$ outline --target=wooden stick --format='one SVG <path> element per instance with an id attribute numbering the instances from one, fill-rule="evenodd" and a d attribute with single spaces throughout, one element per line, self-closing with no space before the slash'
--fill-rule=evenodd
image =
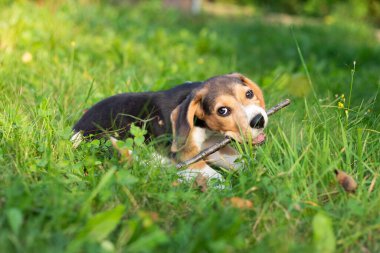
<path id="1" fill-rule="evenodd" d="M 195 156 L 192 158 L 182 162 L 178 163 L 176 166 L 177 170 L 182 168 L 198 161 L 214 153 L 231 142 L 233 140 L 229 137 L 225 137 L 222 141 L 215 144 L 203 150 Z M 290 99 L 286 99 L 273 107 L 266 111 L 267 115 L 270 116 L 274 114 L 281 109 L 289 105 L 290 103 Z"/>
<path id="2" fill-rule="evenodd" d="M 281 109 L 282 109 L 287 106 L 291 103 L 290 99 L 287 99 L 283 101 L 267 110 L 266 112 L 268 116 L 271 116 L 272 115 Z"/>

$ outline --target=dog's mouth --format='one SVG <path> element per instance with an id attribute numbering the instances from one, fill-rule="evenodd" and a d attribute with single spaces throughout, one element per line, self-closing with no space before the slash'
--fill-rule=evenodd
<path id="1" fill-rule="evenodd" d="M 229 136 L 228 137 L 233 139 L 238 142 L 241 143 L 248 140 L 249 139 L 251 139 L 253 145 L 260 145 L 264 143 L 266 139 L 266 135 L 261 131 L 258 132 L 260 133 L 255 132 L 255 134 L 252 130 L 252 132 L 246 135 L 247 136 L 237 135 L 237 134 L 233 132 L 229 132 L 225 133 L 225 136 Z M 256 137 L 253 137 L 254 136 Z"/>
<path id="2" fill-rule="evenodd" d="M 260 145 L 264 143 L 266 139 L 266 135 L 263 133 L 259 133 L 253 140 L 253 144 L 256 145 Z"/>

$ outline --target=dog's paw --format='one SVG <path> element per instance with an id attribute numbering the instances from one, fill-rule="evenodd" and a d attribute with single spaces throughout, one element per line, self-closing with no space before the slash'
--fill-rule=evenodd
<path id="1" fill-rule="evenodd" d="M 209 180 L 214 179 L 221 180 L 219 181 L 224 181 L 224 179 L 222 175 L 213 169 L 209 167 L 202 169 L 193 169 L 189 168 L 178 172 L 177 174 L 184 180 L 186 181 L 190 181 L 197 177 L 200 174 L 205 177 L 209 179 Z"/>
<path id="2" fill-rule="evenodd" d="M 207 179 L 207 185 L 211 185 L 215 188 L 219 189 L 223 189 L 225 188 L 223 184 L 225 181 L 224 177 L 219 173 L 210 167 L 207 167 L 203 169 L 193 169 L 189 168 L 178 172 L 179 177 L 180 175 L 179 182 L 183 183 L 184 182 L 190 182 L 194 181 L 197 177 L 199 175 L 201 175 Z"/>

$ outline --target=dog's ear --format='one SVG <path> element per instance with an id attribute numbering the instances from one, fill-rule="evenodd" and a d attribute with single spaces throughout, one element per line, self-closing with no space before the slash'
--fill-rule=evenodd
<path id="1" fill-rule="evenodd" d="M 260 106 L 265 109 L 265 103 L 263 93 L 259 86 L 251 80 L 243 75 L 239 73 L 232 73 L 227 75 L 229 76 L 237 78 L 238 78 L 246 85 L 250 88 L 251 88 L 253 92 L 260 102 Z"/>
<path id="2" fill-rule="evenodd" d="M 171 119 L 173 138 L 171 149 L 172 152 L 176 152 L 183 148 L 187 141 L 190 134 L 191 130 L 194 126 L 194 117 L 196 116 L 203 119 L 203 111 L 200 105 L 202 98 L 202 91 L 196 90 L 187 96 L 185 100 L 174 109 L 171 114 Z"/>

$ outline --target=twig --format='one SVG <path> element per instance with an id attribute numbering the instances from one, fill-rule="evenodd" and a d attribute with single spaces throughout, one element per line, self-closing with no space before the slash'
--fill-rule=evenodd
<path id="1" fill-rule="evenodd" d="M 215 144 L 203 150 L 198 154 L 192 158 L 182 162 L 178 163 L 176 166 L 177 169 L 187 166 L 200 160 L 214 153 L 231 142 L 233 140 L 229 137 L 225 137 L 222 141 Z M 267 115 L 270 116 L 272 115 L 281 109 L 289 105 L 290 103 L 290 99 L 286 99 L 273 107 L 266 111 Z"/>
<path id="2" fill-rule="evenodd" d="M 177 169 L 179 169 L 186 166 L 196 162 L 211 154 L 215 153 L 218 150 L 225 146 L 231 142 L 231 138 L 229 137 L 225 137 L 222 141 L 215 144 L 203 150 L 195 156 L 194 157 L 183 162 L 178 163 L 176 166 Z"/>
<path id="3" fill-rule="evenodd" d="M 287 106 L 291 103 L 290 99 L 287 99 L 283 101 L 267 110 L 266 112 L 268 116 L 271 116 L 272 115 L 281 109 L 282 109 Z"/>

